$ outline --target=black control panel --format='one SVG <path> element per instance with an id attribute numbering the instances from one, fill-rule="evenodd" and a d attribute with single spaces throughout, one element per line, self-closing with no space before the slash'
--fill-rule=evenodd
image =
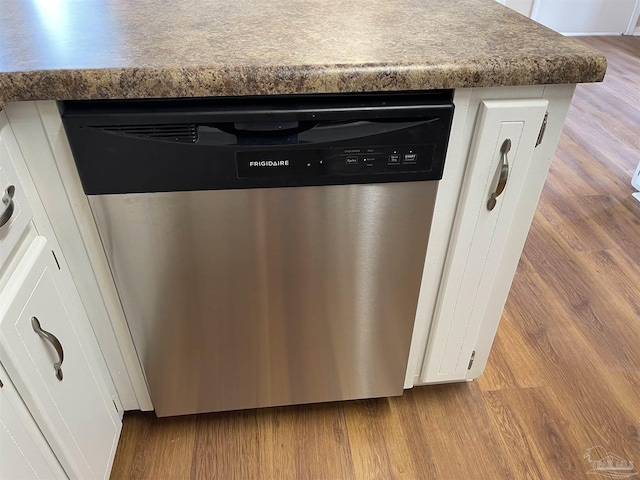
<path id="1" fill-rule="evenodd" d="M 89 195 L 227 189 L 293 187 L 439 180 L 442 176 L 453 114 L 452 91 L 322 95 L 298 95 L 196 99 L 167 99 L 131 101 L 70 101 L 63 104 L 63 121 L 85 193 Z"/>
<path id="2" fill-rule="evenodd" d="M 317 175 L 328 176 L 387 174 L 427 172 L 432 170 L 435 150 L 434 145 L 406 145 L 393 147 L 358 147 L 279 151 L 281 150 L 241 151 L 236 153 L 238 176 L 242 178 L 261 178 Z"/>

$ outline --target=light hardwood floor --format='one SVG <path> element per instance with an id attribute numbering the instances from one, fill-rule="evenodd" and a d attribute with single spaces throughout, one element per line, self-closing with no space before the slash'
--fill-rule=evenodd
<path id="1" fill-rule="evenodd" d="M 640 466 L 640 203 L 631 198 L 630 178 L 640 158 L 640 37 L 585 38 L 581 40 L 606 54 L 609 64 L 605 83 L 578 86 L 552 167 L 526 244 L 485 374 L 476 382 L 414 388 L 398 398 L 291 407 L 161 419 L 142 413 L 127 413 L 111 479 L 395 479 L 587 479 L 590 466 L 583 457 L 589 447 L 599 446 Z"/>

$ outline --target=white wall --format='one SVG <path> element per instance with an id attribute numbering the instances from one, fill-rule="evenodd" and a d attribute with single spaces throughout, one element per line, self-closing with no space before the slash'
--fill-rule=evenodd
<path id="1" fill-rule="evenodd" d="M 609 35 L 632 34 L 640 34 L 640 0 L 497 0 L 501 3 L 538 22 L 566 35 Z"/>
<path id="2" fill-rule="evenodd" d="M 528 17 L 531 16 L 534 0 L 504 0 L 502 3 L 514 10 Z"/>

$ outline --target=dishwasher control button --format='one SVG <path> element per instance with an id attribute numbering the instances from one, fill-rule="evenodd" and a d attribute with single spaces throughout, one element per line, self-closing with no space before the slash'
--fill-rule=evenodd
<path id="1" fill-rule="evenodd" d="M 405 154 L 403 159 L 403 163 L 408 164 L 415 164 L 417 161 L 417 154 L 415 153 L 408 153 L 410 154 Z"/>
<path id="2" fill-rule="evenodd" d="M 400 155 L 398 154 L 390 154 L 388 158 L 388 164 L 391 165 L 400 164 Z"/>
<path id="3" fill-rule="evenodd" d="M 346 164 L 352 165 L 358 163 L 358 157 L 354 157 L 350 156 L 348 157 L 346 157 Z"/>

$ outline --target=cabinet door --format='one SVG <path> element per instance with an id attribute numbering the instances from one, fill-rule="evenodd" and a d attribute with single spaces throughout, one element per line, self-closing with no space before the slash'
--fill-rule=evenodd
<path id="1" fill-rule="evenodd" d="M 15 480 L 42 479 L 63 479 L 67 478 L 27 409 L 5 371 L 0 364 L 0 478 Z"/>
<path id="2" fill-rule="evenodd" d="M 488 300 L 500 289 L 505 300 L 513 278 L 497 278 L 497 272 L 505 261 L 502 257 L 506 249 L 522 250 L 524 243 L 509 242 L 508 235 L 512 228 L 528 228 L 533 214 L 518 208 L 519 198 L 529 188 L 538 193 L 542 185 L 528 185 L 528 176 L 534 149 L 548 104 L 547 99 L 530 100 L 488 100 L 482 102 L 459 204 L 443 277 L 440 289 L 442 293 L 437 304 L 421 378 L 424 383 L 450 382 L 467 379 L 472 357 L 483 350 L 479 357 L 486 359 L 492 343 L 476 344 L 480 329 L 495 331 L 500 318 L 487 318 Z M 490 209 L 489 202 L 491 197 L 497 191 L 501 173 L 506 176 L 506 185 Z M 514 273 L 519 254 L 509 257 Z M 472 370 L 477 377 L 481 372 L 483 367 Z M 503 144 L 508 152 L 502 155 Z"/>
<path id="3" fill-rule="evenodd" d="M 13 166 L 10 152 L 7 146 L 8 136 L 13 134 L 6 120 L 0 111 L 0 270 L 21 237 L 32 217 L 30 209 L 23 189 Z"/>
<path id="4" fill-rule="evenodd" d="M 64 285 L 60 283 L 57 263 L 44 237 L 37 237 L 0 295 L 0 359 L 57 457 L 69 476 L 75 478 L 106 478 L 110 470 L 121 426 L 120 418 L 104 384 L 85 352 L 75 328 L 79 322 L 88 322 L 87 318 L 71 317 L 65 303 Z"/>

